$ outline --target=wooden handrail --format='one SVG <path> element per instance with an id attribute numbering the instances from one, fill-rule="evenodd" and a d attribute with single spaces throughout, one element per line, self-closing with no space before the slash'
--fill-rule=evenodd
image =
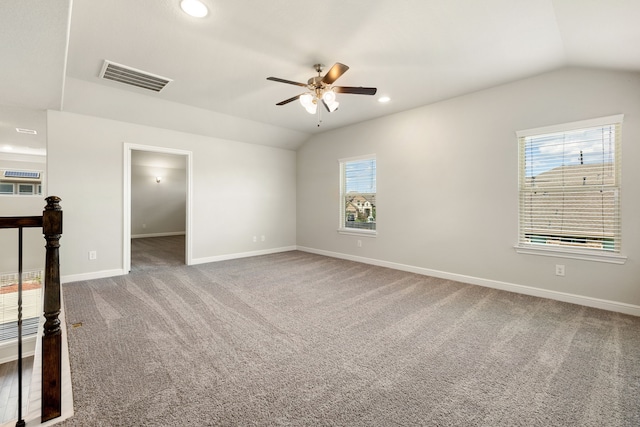
<path id="1" fill-rule="evenodd" d="M 12 228 L 31 227 L 42 227 L 43 220 L 42 216 L 28 216 L 24 217 L 0 217 L 0 229 Z"/>

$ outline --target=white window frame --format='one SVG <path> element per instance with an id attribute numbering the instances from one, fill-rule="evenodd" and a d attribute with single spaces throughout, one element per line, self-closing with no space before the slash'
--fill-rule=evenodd
<path id="1" fill-rule="evenodd" d="M 19 182 L 21 183 L 17 183 L 16 188 L 17 186 L 17 190 L 16 194 L 21 195 L 34 195 L 35 193 L 36 188 L 33 183 L 27 183 Z M 23 188 L 29 188 L 29 191 L 23 191 Z"/>
<path id="2" fill-rule="evenodd" d="M 377 215 L 376 218 L 376 230 L 361 229 L 346 227 L 345 224 L 346 220 L 345 216 L 346 210 L 345 200 L 346 192 L 346 183 L 345 168 L 347 163 L 352 162 L 366 160 L 376 160 L 376 181 L 377 179 L 377 160 L 375 154 L 371 154 L 367 155 L 353 157 L 338 159 L 340 174 L 340 185 L 339 220 L 338 233 L 348 235 L 375 237 L 377 236 Z M 377 200 L 376 202 L 376 211 L 377 209 Z M 377 195 L 377 188 L 376 190 L 376 197 Z"/>
<path id="3" fill-rule="evenodd" d="M 524 141 L 526 137 L 536 136 L 590 128 L 612 124 L 618 124 L 620 130 L 623 120 L 624 114 L 610 116 L 538 128 L 520 131 L 516 132 L 519 147 L 518 154 L 519 169 L 518 186 L 519 199 L 518 220 L 518 242 L 515 246 L 515 250 L 521 254 L 537 255 L 605 262 L 617 264 L 624 264 L 627 258 L 619 252 L 599 249 L 589 249 L 570 246 L 562 246 L 543 243 L 527 243 L 522 240 L 522 201 L 523 185 L 525 173 L 524 169 L 525 163 Z M 619 199 L 621 168 L 621 137 L 619 132 L 616 139 L 615 153 L 616 157 L 615 163 L 616 187 Z M 621 208 L 620 203 L 617 203 L 617 211 L 618 221 L 620 224 Z M 621 232 L 618 238 L 621 242 Z"/>
<path id="4" fill-rule="evenodd" d="M 0 195 L 14 195 L 15 191 L 15 184 L 11 182 L 0 182 L 0 185 L 5 186 L 9 186 L 11 187 L 11 191 L 10 192 L 4 191 L 0 192 Z"/>

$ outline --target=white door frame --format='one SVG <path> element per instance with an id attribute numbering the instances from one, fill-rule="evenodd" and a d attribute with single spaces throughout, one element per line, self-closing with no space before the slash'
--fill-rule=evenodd
<path id="1" fill-rule="evenodd" d="M 124 209 L 123 216 L 123 269 L 126 275 L 130 272 L 131 266 L 131 156 L 132 150 L 147 151 L 169 154 L 186 155 L 186 208 L 185 231 L 185 261 L 186 265 L 192 265 L 192 152 L 184 150 L 162 147 L 124 143 L 124 185 L 123 192 L 124 196 L 123 205 Z"/>

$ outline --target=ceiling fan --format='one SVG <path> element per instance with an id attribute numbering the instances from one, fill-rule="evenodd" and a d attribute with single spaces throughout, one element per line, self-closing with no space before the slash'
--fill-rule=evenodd
<path id="1" fill-rule="evenodd" d="M 332 84 L 350 68 L 348 66 L 340 63 L 335 63 L 324 76 L 321 75 L 324 67 L 324 64 L 315 64 L 314 69 L 318 72 L 318 76 L 310 78 L 306 84 L 292 81 L 275 77 L 268 77 L 267 80 L 290 84 L 307 88 L 309 91 L 277 103 L 278 106 L 287 104 L 299 99 L 301 103 L 310 114 L 316 114 L 318 103 L 321 102 L 329 113 L 336 110 L 339 104 L 336 100 L 336 93 L 371 95 L 375 95 L 377 89 L 370 87 L 362 87 L 332 86 Z"/>

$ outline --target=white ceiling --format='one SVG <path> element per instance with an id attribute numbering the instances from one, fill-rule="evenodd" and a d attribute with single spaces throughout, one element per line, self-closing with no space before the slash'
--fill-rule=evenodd
<path id="1" fill-rule="evenodd" d="M 0 58 L 0 104 L 40 110 L 65 108 L 65 79 L 86 82 L 116 91 L 125 91 L 301 132 L 307 135 L 390 114 L 563 67 L 580 66 L 640 71 L 640 0 L 328 0 L 320 1 L 298 0 L 203 0 L 211 12 L 205 19 L 190 18 L 179 9 L 179 0 L 75 0 L 71 9 L 71 0 L 3 0 L 0 6 Z M 338 94 L 339 110 L 331 114 L 323 112 L 321 127 L 296 101 L 282 107 L 274 104 L 303 92 L 300 87 L 265 80 L 269 75 L 304 83 L 315 74 L 312 65 L 319 62 L 329 66 L 338 61 L 351 67 L 336 83 L 341 86 L 377 86 L 379 95 L 391 96 L 391 103 L 381 104 L 372 96 Z M 105 59 L 174 79 L 160 94 L 97 78 Z"/>
<path id="2" fill-rule="evenodd" d="M 42 156 L 46 155 L 46 113 L 43 111 L 29 108 L 15 107 L 0 105 L 0 154 L 4 153 L 16 155 Z M 35 134 L 18 132 L 17 128 L 28 130 L 36 132 Z"/>

